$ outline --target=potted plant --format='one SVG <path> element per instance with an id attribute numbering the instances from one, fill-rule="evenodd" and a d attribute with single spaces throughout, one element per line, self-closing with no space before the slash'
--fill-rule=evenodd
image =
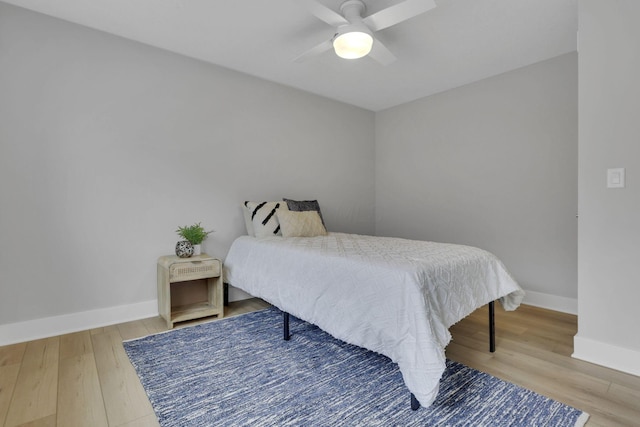
<path id="1" fill-rule="evenodd" d="M 187 241 L 193 246 L 192 255 L 201 255 L 201 244 L 213 230 L 207 232 L 201 225 L 201 223 L 197 223 L 190 226 L 186 226 L 180 227 L 176 230 L 177 234 Z M 184 252 L 189 252 L 187 246 L 183 244 Z M 178 245 L 176 248 L 176 252 L 180 256 L 177 252 L 178 252 Z M 182 242 L 178 242 L 179 246 Z"/>

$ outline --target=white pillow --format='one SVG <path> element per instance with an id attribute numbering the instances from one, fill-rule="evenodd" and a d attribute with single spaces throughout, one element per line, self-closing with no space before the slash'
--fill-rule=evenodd
<path id="1" fill-rule="evenodd" d="M 255 234 L 251 218 L 251 210 L 247 207 L 248 201 L 245 201 L 242 207 L 246 230 L 248 235 L 254 237 L 255 237 Z"/>
<path id="2" fill-rule="evenodd" d="M 276 210 L 277 215 L 283 237 L 308 237 L 323 236 L 327 234 L 326 230 L 323 224 L 320 216 L 317 211 L 302 211 L 300 212 L 284 210 Z"/>
<path id="3" fill-rule="evenodd" d="M 280 210 L 288 210 L 287 204 L 281 201 L 275 202 L 252 202 L 248 201 L 243 205 L 248 209 L 254 234 L 257 237 L 281 236 L 280 225 L 277 218 L 276 212 Z"/>

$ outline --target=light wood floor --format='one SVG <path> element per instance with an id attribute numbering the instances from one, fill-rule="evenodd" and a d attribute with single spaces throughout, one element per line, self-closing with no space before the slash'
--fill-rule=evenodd
<path id="1" fill-rule="evenodd" d="M 157 421 L 143 389 L 122 347 L 121 341 L 167 330 L 164 321 L 158 317 L 55 337 L 0 347 L 0 427 L 81 426 L 158 426 Z M 592 415 L 587 426 L 640 426 L 640 378 L 570 358 L 573 337 L 577 329 L 575 316 L 527 306 L 520 307 L 517 311 L 506 313 L 496 304 L 497 352 L 488 353 L 487 309 L 482 308 L 452 328 L 453 342 L 447 347 L 447 357 L 586 411 Z M 230 316 L 266 307 L 264 302 L 256 299 L 230 303 L 224 316 Z"/>

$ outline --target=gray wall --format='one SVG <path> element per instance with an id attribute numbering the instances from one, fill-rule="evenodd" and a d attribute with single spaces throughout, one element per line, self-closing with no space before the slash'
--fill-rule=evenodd
<path id="1" fill-rule="evenodd" d="M 0 325 L 156 299 L 156 258 L 174 251 L 177 226 L 199 221 L 217 231 L 203 245 L 208 253 L 224 258 L 233 239 L 245 231 L 239 204 L 246 199 L 318 198 L 329 230 L 371 234 L 374 230 L 374 113 L 342 104 L 0 3 Z"/>
<path id="2" fill-rule="evenodd" d="M 244 199 L 319 198 L 329 230 L 455 242 L 483 247 L 499 255 L 528 291 L 576 299 L 577 123 L 577 55 L 570 54 L 376 114 L 0 3 L 0 295 L 0 326 L 19 322 L 153 301 L 156 297 L 155 258 L 173 251 L 176 226 L 198 221 L 216 230 L 203 249 L 223 259 L 233 239 L 245 231 L 239 205 Z"/>
<path id="3" fill-rule="evenodd" d="M 633 0 L 581 0 L 579 18 L 580 39 L 579 54 L 580 95 L 579 218 L 579 331 L 575 341 L 575 356 L 640 375 L 640 335 L 637 328 L 640 323 L 640 292 L 638 266 L 640 259 L 640 127 L 640 28 L 640 2 Z M 626 189 L 606 189 L 606 169 L 626 167 Z"/>
<path id="4" fill-rule="evenodd" d="M 577 128 L 577 56 L 575 52 L 377 113 L 376 118 L 376 234 L 480 246 L 498 255 L 524 288 L 531 291 L 571 298 L 577 298 Z"/>

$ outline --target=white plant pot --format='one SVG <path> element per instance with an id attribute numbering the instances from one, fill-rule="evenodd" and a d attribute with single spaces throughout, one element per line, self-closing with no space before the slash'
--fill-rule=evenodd
<path id="1" fill-rule="evenodd" d="M 193 245 L 193 255 L 201 255 L 201 246 L 200 244 L 197 244 Z"/>

